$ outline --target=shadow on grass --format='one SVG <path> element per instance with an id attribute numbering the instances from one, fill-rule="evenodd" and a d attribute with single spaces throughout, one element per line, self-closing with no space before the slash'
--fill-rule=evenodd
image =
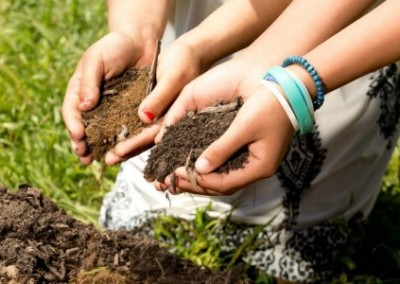
<path id="1" fill-rule="evenodd" d="M 338 260 L 336 264 L 335 271 L 336 278 L 334 283 L 400 283 L 400 195 L 389 192 L 381 192 L 374 209 L 366 221 L 354 220 L 350 225 L 351 234 L 346 248 L 339 253 Z"/>

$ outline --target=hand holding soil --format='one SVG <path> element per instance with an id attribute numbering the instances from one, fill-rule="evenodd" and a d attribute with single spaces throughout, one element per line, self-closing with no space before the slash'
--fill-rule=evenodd
<path id="1" fill-rule="evenodd" d="M 184 154 L 186 160 L 192 147 L 192 153 L 196 171 L 190 170 L 184 169 L 185 162 L 175 165 L 173 172 L 177 178 L 163 180 L 163 176 L 157 177 L 150 176 L 163 184 L 155 184 L 159 191 L 174 184 L 177 188 L 176 193 L 186 192 L 205 195 L 229 195 L 260 179 L 267 178 L 274 174 L 279 166 L 286 152 L 288 145 L 292 139 L 294 132 L 293 128 L 286 114 L 274 96 L 264 87 L 259 85 L 259 73 L 245 70 L 252 70 L 250 65 L 243 66 L 243 61 L 233 60 L 228 62 L 220 64 L 189 83 L 171 107 L 164 120 L 167 131 L 161 130 L 162 135 L 161 145 L 169 129 L 168 124 L 173 129 L 175 123 L 184 120 L 187 110 L 196 110 L 200 111 L 215 101 L 230 101 L 239 94 L 243 95 L 243 104 L 231 119 L 229 126 L 215 125 L 212 131 L 221 131 L 208 147 L 204 148 L 200 151 L 193 146 Z M 247 161 L 243 168 L 239 168 L 226 174 L 218 174 L 219 167 L 223 165 L 243 149 L 248 151 Z M 202 129 L 193 140 L 197 140 L 200 135 L 209 135 L 206 129 Z M 185 149 L 182 145 L 173 140 L 172 147 Z M 193 175 L 196 179 L 196 172 L 199 176 L 196 186 L 193 186 Z M 179 150 L 175 150 L 175 155 L 179 157 Z M 161 162 L 161 169 L 166 166 Z M 217 120 L 225 119 L 224 115 Z M 160 134 L 156 139 L 160 140 Z"/>
<path id="2" fill-rule="evenodd" d="M 89 47 L 80 60 L 76 69 L 69 81 L 64 100 L 62 110 L 63 118 L 70 137 L 73 151 L 80 157 L 81 162 L 87 165 L 93 161 L 93 157 L 88 150 L 85 139 L 85 131 L 82 120 L 82 112 L 86 112 L 98 106 L 101 92 L 105 90 L 102 86 L 104 86 L 104 80 L 110 81 L 119 74 L 121 74 L 131 66 L 136 66 L 141 69 L 151 64 L 154 52 L 156 39 L 149 41 L 142 45 L 132 45 L 132 39 L 123 33 L 117 32 L 110 32 Z M 142 35 L 132 31 L 131 37 L 136 38 L 138 42 L 142 42 Z M 121 124 L 118 134 L 124 131 Z M 132 115 L 134 114 L 132 109 Z"/>
<path id="3" fill-rule="evenodd" d="M 191 179 L 192 186 L 196 188 L 196 173 L 194 169 L 194 163 L 200 155 L 208 146 L 222 135 L 230 125 L 242 105 L 242 101 L 239 97 L 235 102 L 229 103 L 219 103 L 212 107 L 206 108 L 195 113 L 190 111 L 179 123 L 167 127 L 161 141 L 151 152 L 144 173 L 145 178 L 151 181 L 156 180 L 162 184 L 167 176 L 173 174 L 178 167 L 184 166 Z M 249 152 L 246 148 L 242 148 L 225 163 L 216 170 L 217 173 L 226 173 L 230 171 L 244 167 L 247 161 Z M 172 192 L 174 192 L 174 186 L 172 183 Z"/>
<path id="4" fill-rule="evenodd" d="M 82 113 L 83 123 L 85 130 L 86 144 L 94 160 L 103 161 L 107 152 L 116 146 L 116 144 L 136 135 L 142 131 L 144 124 L 137 115 L 140 104 L 143 100 L 153 89 L 156 83 L 156 73 L 161 41 L 157 40 L 154 56 L 151 66 L 142 69 L 136 68 L 131 68 L 127 70 L 122 74 L 105 82 L 102 87 L 99 104 L 95 109 Z"/>

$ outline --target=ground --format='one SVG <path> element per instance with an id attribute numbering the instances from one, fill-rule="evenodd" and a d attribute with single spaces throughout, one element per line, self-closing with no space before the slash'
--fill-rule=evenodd
<path id="1" fill-rule="evenodd" d="M 11 193 L 5 188 L 0 188 L 0 211 L 2 215 L 0 222 L 0 283 L 122 283 L 246 283 L 243 279 L 243 270 L 239 267 L 223 271 L 213 271 L 204 267 L 198 267 L 188 260 L 182 260 L 162 247 L 155 241 L 136 237 L 130 233 L 125 231 L 100 232 L 93 227 L 78 221 L 61 210 L 49 199 L 44 197 L 40 191 L 28 185 L 22 185 L 17 193 Z"/>

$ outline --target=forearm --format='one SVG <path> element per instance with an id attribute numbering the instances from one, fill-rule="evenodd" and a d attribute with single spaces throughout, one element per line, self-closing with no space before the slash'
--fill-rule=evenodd
<path id="1" fill-rule="evenodd" d="M 261 73 L 273 65 L 280 64 L 284 58 L 293 55 L 303 55 L 348 25 L 362 15 L 375 2 L 372 0 L 343 0 L 339 1 L 333 0 L 298 0 L 292 2 L 286 10 L 282 14 L 250 47 L 245 50 L 243 54 L 247 59 L 250 58 Z"/>
<path id="2" fill-rule="evenodd" d="M 197 27 L 181 36 L 177 41 L 188 45 L 194 49 L 200 59 L 202 67 L 207 68 L 220 59 L 238 50 L 247 46 L 263 32 L 282 12 L 292 0 L 271 0 L 267 1 L 253 0 L 236 0 L 234 1 L 229 1 L 214 12 Z"/>
<path id="3" fill-rule="evenodd" d="M 324 81 L 327 91 L 333 90 L 363 75 L 400 59 L 400 23 L 398 20 L 398 15 L 400 11 L 400 1 L 396 0 L 387 0 L 383 4 L 348 27 L 304 56 L 313 64 L 320 74 Z M 295 66 L 290 67 L 300 74 L 313 96 L 316 93 L 311 78 L 302 70 Z"/>
<path id="4" fill-rule="evenodd" d="M 108 10 L 108 24 L 110 32 L 123 32 L 128 35 L 133 32 L 140 32 L 145 37 L 149 38 L 149 40 L 153 40 L 157 38 L 161 38 L 164 31 L 168 16 L 171 3 L 171 0 L 107 0 Z"/>

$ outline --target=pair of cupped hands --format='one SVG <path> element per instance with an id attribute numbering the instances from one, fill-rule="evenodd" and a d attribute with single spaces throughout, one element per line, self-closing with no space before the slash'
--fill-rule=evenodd
<path id="1" fill-rule="evenodd" d="M 218 101 L 233 101 L 238 95 L 244 99 L 244 103 L 228 130 L 205 150 L 194 164 L 198 175 L 196 188 L 193 188 L 185 169 L 181 167 L 175 170 L 176 180 L 175 193 L 187 192 L 206 195 L 229 195 L 260 179 L 267 178 L 274 174 L 284 156 L 295 130 L 285 112 L 273 95 L 259 83 L 264 71 L 257 64 L 257 59 L 244 50 L 233 58 L 212 68 L 207 71 L 197 50 L 177 40 L 160 54 L 156 73 L 157 84 L 152 92 L 144 99 L 139 108 L 138 115 L 148 126 L 138 135 L 120 143 L 105 155 L 105 164 L 114 165 L 140 153 L 161 141 L 165 127 L 176 123 L 190 111 L 196 111 L 211 105 Z M 112 78 L 130 67 L 144 67 L 150 64 L 154 56 L 156 40 L 138 40 L 121 33 L 109 33 L 91 46 L 83 55 L 68 84 L 62 108 L 63 118 L 71 140 L 73 151 L 79 156 L 82 163 L 89 165 L 92 161 L 84 140 L 84 128 L 80 113 L 94 108 L 99 100 L 101 82 Z M 221 165 L 242 146 L 247 146 L 250 154 L 248 163 L 241 169 L 222 174 L 212 172 Z M 153 180 L 156 190 L 163 190 L 170 186 L 170 179 L 168 176 L 163 184 Z"/>

